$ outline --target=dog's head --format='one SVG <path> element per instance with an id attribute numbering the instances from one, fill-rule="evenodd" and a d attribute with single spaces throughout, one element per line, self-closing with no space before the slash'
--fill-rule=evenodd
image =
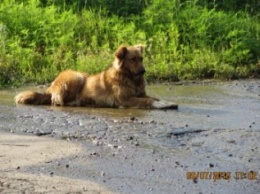
<path id="1" fill-rule="evenodd" d="M 123 71 L 129 73 L 133 76 L 141 76 L 145 73 L 145 69 L 143 63 L 143 57 L 142 55 L 144 47 L 141 45 L 137 45 L 128 47 L 124 46 L 120 46 L 115 53 L 114 67 L 118 70 Z"/>

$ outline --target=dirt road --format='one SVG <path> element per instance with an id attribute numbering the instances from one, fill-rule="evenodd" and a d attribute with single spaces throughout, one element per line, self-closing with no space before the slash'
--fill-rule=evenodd
<path id="1" fill-rule="evenodd" d="M 132 109 L 101 109 L 35 106 L 13 106 L 13 98 L 16 92 L 25 88 L 0 91 L 0 173 L 0 193 L 146 193 L 260 193 L 260 80 L 246 80 L 248 81 L 181 83 L 175 84 L 153 85 L 148 87 L 148 93 L 152 96 L 179 103 L 180 107 L 178 111 L 138 110 Z M 35 86 L 34 90 L 38 90 Z"/>

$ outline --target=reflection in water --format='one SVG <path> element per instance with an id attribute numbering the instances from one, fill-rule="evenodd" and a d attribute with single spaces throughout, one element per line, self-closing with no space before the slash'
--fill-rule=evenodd
<path id="1" fill-rule="evenodd" d="M 14 90 L 3 90 L 1 91 L 0 89 L 0 104 L 3 105 L 14 105 L 14 98 L 15 94 Z"/>
<path id="2" fill-rule="evenodd" d="M 147 112 L 147 110 L 133 109 L 125 109 L 101 108 L 97 108 L 79 107 L 62 107 L 56 106 L 58 107 L 48 107 L 52 110 L 59 111 L 63 111 L 67 112 L 71 114 L 78 114 L 82 115 L 86 114 L 87 115 L 98 115 L 104 117 L 120 118 L 131 117 L 143 117 Z"/>

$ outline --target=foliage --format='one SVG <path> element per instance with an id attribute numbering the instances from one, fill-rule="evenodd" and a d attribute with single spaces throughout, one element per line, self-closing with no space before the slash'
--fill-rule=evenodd
<path id="1" fill-rule="evenodd" d="M 228 0 L 230 1 L 222 0 L 213 0 L 215 1 L 209 0 L 198 0 L 198 4 L 205 6 L 211 9 L 214 8 L 219 9 L 217 10 L 232 11 L 230 12 L 244 11 L 248 12 L 248 13 L 253 15 L 258 14 L 260 7 L 260 2 L 257 0 Z"/>
<path id="2" fill-rule="evenodd" d="M 260 72 L 260 18 L 256 8 L 260 8 L 258 1 L 248 0 L 217 1 L 197 0 L 190 1 L 184 0 L 141 0 L 137 1 L 127 0 L 123 1 L 117 0 L 81 0 L 77 1 L 69 0 L 1 0 L 0 5 L 0 86 L 24 84 L 30 82 L 44 83 L 49 82 L 61 71 L 68 68 L 93 73 L 101 71 L 113 60 L 113 52 L 121 44 L 131 45 L 141 43 L 146 45 L 145 60 L 148 79 L 165 79 L 169 80 L 184 79 L 220 78 L 226 79 L 239 78 L 245 78 L 251 76 L 259 76 Z"/>

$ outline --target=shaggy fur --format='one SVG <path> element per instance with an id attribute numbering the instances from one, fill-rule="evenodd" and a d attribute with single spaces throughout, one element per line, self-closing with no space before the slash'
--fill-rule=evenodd
<path id="1" fill-rule="evenodd" d="M 145 69 L 143 65 L 143 59 L 142 54 L 143 50 L 143 46 L 140 45 L 130 46 L 131 47 L 121 46 L 115 53 L 115 58 L 112 65 L 107 70 L 95 75 L 89 75 L 85 73 L 77 72 L 72 70 L 68 70 L 61 72 L 51 85 L 43 94 L 35 92 L 28 91 L 18 94 L 15 98 L 16 104 L 33 104 L 37 105 L 42 104 L 48 104 L 64 106 L 83 106 L 106 107 L 117 107 L 152 108 L 164 109 L 169 108 L 177 109 L 178 105 L 168 102 L 160 100 L 147 96 L 145 90 L 145 81 L 144 77 Z"/>

